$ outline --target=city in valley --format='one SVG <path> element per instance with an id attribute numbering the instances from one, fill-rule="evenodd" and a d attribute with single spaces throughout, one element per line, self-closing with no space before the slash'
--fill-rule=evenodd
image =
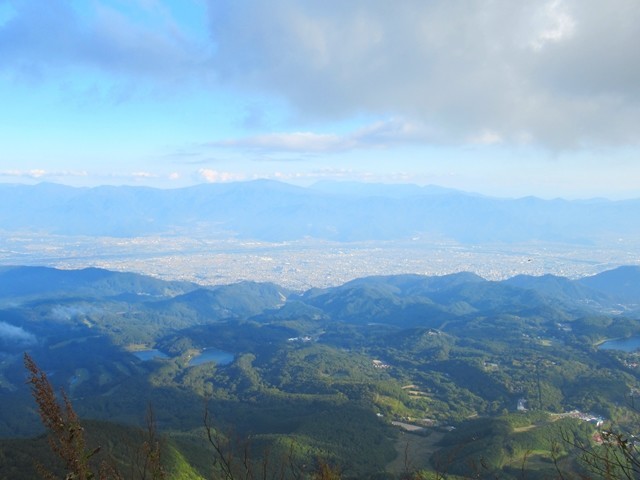
<path id="1" fill-rule="evenodd" d="M 521 274 L 534 275 L 552 274 L 572 278 L 592 275 L 620 265 L 640 263 L 639 241 L 627 238 L 599 245 L 571 245 L 540 242 L 468 245 L 445 240 L 417 238 L 401 241 L 334 242 L 312 239 L 273 243 L 238 239 L 180 235 L 164 236 L 146 236 L 129 238 L 43 235 L 28 233 L 5 232 L 0 238 L 0 262 L 5 265 L 38 265 L 69 269 L 92 267 L 141 273 L 168 280 L 186 280 L 208 285 L 227 284 L 245 280 L 275 283 L 295 290 L 338 285 L 358 277 L 410 273 L 426 275 L 442 275 L 464 271 L 473 272 L 489 280 L 500 280 Z"/>

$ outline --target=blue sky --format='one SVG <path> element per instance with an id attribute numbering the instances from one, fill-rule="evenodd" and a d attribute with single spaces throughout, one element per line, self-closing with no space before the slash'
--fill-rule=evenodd
<path id="1" fill-rule="evenodd" d="M 269 178 L 303 184 L 325 179 L 434 184 L 500 196 L 640 198 L 640 3 L 635 0 L 466 1 L 295 0 L 0 0 L 0 181 L 16 183 L 57 182 L 72 185 L 128 184 L 175 188 L 198 183 Z"/>

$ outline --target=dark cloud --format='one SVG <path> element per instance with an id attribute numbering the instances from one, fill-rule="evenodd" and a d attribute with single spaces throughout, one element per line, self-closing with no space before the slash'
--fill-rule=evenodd
<path id="1" fill-rule="evenodd" d="M 640 120 L 640 3 L 636 0 L 542 0 L 534 3 L 520 0 L 402 0 L 299 1 L 293 0 L 208 0 L 200 2 L 132 1 L 4 0 L 13 12 L 0 23 L 0 70 L 12 72 L 17 78 L 40 82 L 56 71 L 96 70 L 118 78 L 123 88 L 113 90 L 112 102 L 123 102 L 147 85 L 199 82 L 206 88 L 216 88 L 214 80 L 232 87 L 232 92 L 263 93 L 285 99 L 304 126 L 319 120 L 363 118 L 392 118 L 413 128 L 411 135 L 392 131 L 394 139 L 455 144 L 483 141 L 540 145 L 558 150 L 598 146 L 638 145 L 640 138 L 637 127 Z M 178 22 L 175 9 L 196 8 L 205 5 L 200 14 L 208 19 L 210 37 L 205 40 L 192 24 Z M 306 137 L 313 150 L 345 149 L 364 139 L 322 137 Z M 249 107 L 242 121 L 243 128 L 260 130 L 268 126 L 268 115 L 259 108 Z M 267 144 L 277 138 L 254 137 Z M 295 143 L 304 137 L 282 138 Z"/>
<path id="2" fill-rule="evenodd" d="M 300 2 L 290 0 L 218 0 L 209 2 L 211 31 L 217 45 L 216 68 L 220 77 L 233 84 L 277 94 L 287 98 L 302 118 L 341 118 L 363 113 L 401 116 L 424 124 L 431 136 L 426 141 L 464 142 L 487 135 L 511 143 L 533 143 L 555 148 L 639 143 L 637 125 L 640 120 L 640 51 L 636 46 L 640 37 L 640 4 L 635 0 L 579 0 L 532 2 L 497 0 L 491 2 L 452 0 L 389 2 L 385 0 L 322 1 Z"/>

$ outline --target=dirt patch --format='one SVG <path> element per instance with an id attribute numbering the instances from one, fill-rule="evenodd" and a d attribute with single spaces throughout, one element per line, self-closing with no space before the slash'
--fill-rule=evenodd
<path id="1" fill-rule="evenodd" d="M 517 427 L 512 430 L 515 432 L 515 433 L 528 431 L 533 429 L 537 427 L 537 425 L 532 424 L 530 425 L 521 427 Z"/>

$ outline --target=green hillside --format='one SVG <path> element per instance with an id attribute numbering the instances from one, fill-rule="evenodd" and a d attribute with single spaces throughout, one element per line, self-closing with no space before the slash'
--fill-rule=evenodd
<path id="1" fill-rule="evenodd" d="M 607 304 L 608 293 L 572 280 L 552 278 L 523 278 L 493 283 L 469 274 L 441 277 L 399 276 L 360 279 L 340 287 L 294 294 L 271 284 L 246 284 L 178 292 L 176 284 L 151 281 L 155 294 L 141 295 L 144 277 L 131 284 L 128 274 L 98 272 L 97 278 L 111 278 L 109 295 L 100 295 L 102 279 L 88 295 L 87 271 L 66 271 L 65 292 L 59 296 L 46 283 L 60 273 L 46 269 L 16 268 L 17 284 L 35 278 L 30 289 L 0 310 L 0 428 L 3 468 L 31 472 L 34 457 L 53 465 L 41 436 L 42 427 L 25 380 L 22 356 L 28 351 L 56 387 L 66 391 L 87 428 L 88 435 L 122 466 L 132 463 L 119 451 L 124 443 L 133 443 L 149 405 L 153 406 L 165 446 L 163 457 L 174 478 L 209 477 L 214 452 L 206 445 L 203 419 L 206 404 L 216 431 L 242 445 L 250 443 L 252 460 L 302 465 L 309 476 L 318 465 L 330 465 L 347 478 L 393 478 L 410 469 L 470 476 L 478 468 L 500 478 L 536 478 L 543 478 L 560 465 L 569 473 L 584 468 L 577 451 L 563 437 L 579 438 L 590 450 L 601 428 L 612 427 L 628 436 L 639 432 L 633 403 L 640 389 L 640 362 L 635 352 L 599 348 L 604 339 L 640 337 L 640 321 L 616 299 Z M 407 444 L 419 445 L 405 462 L 402 458 Z"/>

